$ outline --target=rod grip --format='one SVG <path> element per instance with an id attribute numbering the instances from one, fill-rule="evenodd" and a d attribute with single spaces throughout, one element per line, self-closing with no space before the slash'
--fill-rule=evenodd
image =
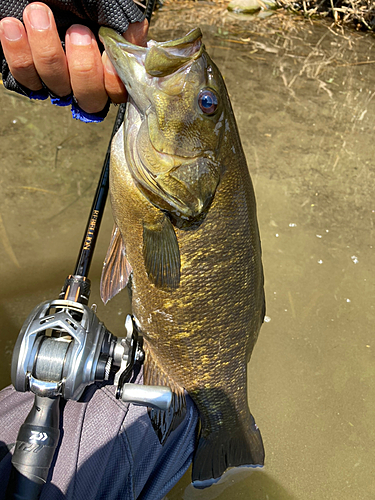
<path id="1" fill-rule="evenodd" d="M 6 500 L 35 500 L 39 498 L 43 487 L 47 479 L 49 471 L 59 440 L 60 433 L 59 428 L 59 397 L 55 398 L 51 398 L 35 396 L 34 404 L 18 434 L 12 461 L 12 469 L 7 491 L 6 496 Z"/>

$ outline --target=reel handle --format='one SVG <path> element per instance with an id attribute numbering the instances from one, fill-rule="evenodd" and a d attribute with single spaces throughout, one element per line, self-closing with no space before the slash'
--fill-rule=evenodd
<path id="1" fill-rule="evenodd" d="M 161 386 L 157 386 L 139 385 L 131 383 L 125 383 L 122 387 L 120 399 L 124 402 L 132 403 L 136 405 L 147 406 L 156 409 L 165 411 L 168 410 L 172 403 L 173 393 L 169 387 Z"/>

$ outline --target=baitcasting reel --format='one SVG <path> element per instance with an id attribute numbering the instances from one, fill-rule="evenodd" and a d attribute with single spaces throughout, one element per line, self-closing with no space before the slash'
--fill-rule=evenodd
<path id="1" fill-rule="evenodd" d="M 77 401 L 82 395 L 86 387 L 96 381 L 109 380 L 114 373 L 114 382 L 117 386 L 116 397 L 125 402 L 166 410 L 171 406 L 172 392 L 168 387 L 150 386 L 128 383 L 134 363 L 143 361 L 142 339 L 138 335 L 136 324 L 131 316 L 126 316 L 126 337 L 118 338 L 110 333 L 96 315 L 96 305 L 91 308 L 87 307 L 90 290 L 90 282 L 87 277 L 79 275 L 70 275 L 66 280 L 58 299 L 41 303 L 31 313 L 23 325 L 14 348 L 11 369 L 12 382 L 16 390 L 22 392 L 30 391 L 35 394 L 34 404 L 19 431 L 12 459 L 12 468 L 6 494 L 7 500 L 37 500 L 47 479 L 60 436 L 59 421 L 60 410 L 59 405 L 60 397 Z"/>
<path id="2" fill-rule="evenodd" d="M 126 337 L 119 338 L 110 333 L 95 314 L 96 305 L 91 308 L 80 302 L 64 299 L 43 302 L 34 309 L 26 320 L 19 334 L 13 353 L 11 373 L 13 386 L 20 392 L 30 391 L 39 396 L 51 398 L 61 396 L 65 399 L 78 400 L 87 386 L 97 381 L 108 380 L 115 371 L 114 382 L 117 386 L 116 398 L 125 401 L 165 410 L 170 406 L 172 394 L 169 388 L 156 386 L 144 386 L 126 383 L 130 377 L 134 363 L 143 361 L 144 355 L 142 341 L 133 318 L 128 314 L 125 325 Z"/>

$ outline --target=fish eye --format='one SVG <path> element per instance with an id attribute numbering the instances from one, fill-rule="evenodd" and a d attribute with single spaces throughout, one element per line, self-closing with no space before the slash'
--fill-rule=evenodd
<path id="1" fill-rule="evenodd" d="M 214 114 L 218 106 L 218 99 L 216 94 L 211 90 L 205 89 L 200 92 L 198 98 L 198 103 L 200 108 L 205 114 L 210 115 Z"/>

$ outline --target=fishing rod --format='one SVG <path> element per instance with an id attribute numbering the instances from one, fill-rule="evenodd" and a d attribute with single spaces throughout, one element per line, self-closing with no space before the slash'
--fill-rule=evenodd
<path id="1" fill-rule="evenodd" d="M 124 401 L 164 410 L 169 408 L 173 395 L 168 387 L 144 386 L 128 383 L 134 364 L 144 360 L 143 344 L 134 319 L 128 314 L 125 324 L 126 337 L 115 337 L 96 316 L 96 307 L 88 307 L 91 286 L 88 275 L 109 189 L 109 169 L 111 141 L 123 122 L 126 104 L 121 104 L 116 117 L 97 188 L 86 227 L 74 273 L 67 277 L 58 299 L 44 302 L 34 309 L 23 324 L 14 348 L 11 367 L 12 382 L 16 390 L 21 392 L 32 391 L 35 395 L 33 406 L 19 431 L 12 459 L 12 469 L 6 493 L 6 500 L 37 500 L 40 496 L 48 475 L 60 438 L 60 399 L 77 401 L 82 395 L 87 386 L 97 381 L 107 381 L 114 375 L 114 382 L 117 386 L 116 397 Z M 149 23 L 156 0 L 148 0 L 145 11 L 145 16 Z"/>

